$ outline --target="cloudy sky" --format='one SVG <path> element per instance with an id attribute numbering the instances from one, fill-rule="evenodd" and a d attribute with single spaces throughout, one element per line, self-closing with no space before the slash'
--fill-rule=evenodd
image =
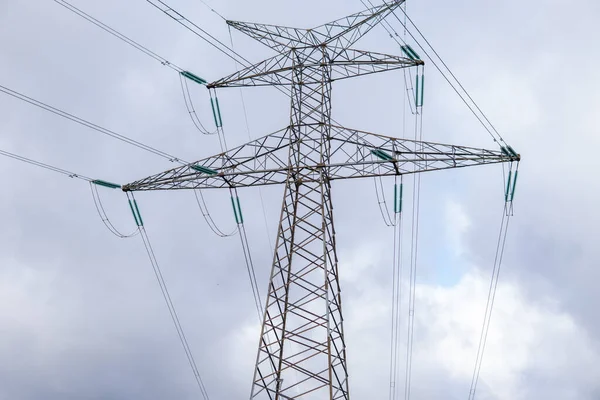
<path id="1" fill-rule="evenodd" d="M 515 205 L 477 399 L 600 399 L 599 238 L 599 170 L 600 76 L 597 72 L 600 4 L 592 0 L 471 1 L 409 0 L 408 12 L 506 139 L 523 157 Z M 111 236 L 99 219 L 87 183 L 0 157 L 0 399 L 188 399 L 200 398 L 139 237 L 124 240 Z M 187 115 L 177 74 L 51 1 L 0 1 L 0 84 L 189 161 L 219 152 L 218 140 L 198 134 Z M 412 399 L 467 399 L 503 207 L 502 167 L 491 166 L 423 175 Z M 147 192 L 137 196 L 148 231 L 211 399 L 245 399 L 249 393 L 259 328 L 238 238 L 216 238 L 205 224 L 192 192 Z M 387 398 L 391 302 L 392 232 L 380 218 L 372 180 L 333 184 L 352 394 L 355 399 Z M 171 167 L 169 162 L 2 94 L 0 98 L 0 148 L 81 174 L 124 184 Z M 184 68 L 213 81 L 236 70 L 234 63 L 143 0 L 72 0 L 73 4 Z M 346 126 L 402 137 L 403 80 L 401 72 L 335 84 L 333 93 L 334 117 Z M 315 26 L 364 8 L 359 0 L 223 0 L 210 3 L 228 19 L 306 27 Z M 494 143 L 431 65 L 427 66 L 424 123 L 425 140 L 495 149 Z M 246 128 L 239 90 L 219 92 L 230 146 L 284 127 L 288 122 L 288 102 L 278 91 L 268 88 L 244 90 L 250 130 Z M 266 287 L 282 192 L 281 188 L 240 191 L 252 251 L 262 292 Z M 230 40 L 225 23 L 199 1 L 169 0 L 171 5 L 225 42 Z M 99 191 L 111 220 L 125 231 L 135 229 L 123 192 L 106 190 Z M 211 192 L 206 195 L 212 215 L 225 231 L 235 227 L 227 193 Z M 376 29 L 356 47 L 398 54 L 399 50 L 383 29 Z M 271 54 L 268 49 L 234 32 L 235 49 L 255 62 Z M 194 86 L 193 96 L 202 119 L 212 123 L 206 90 Z M 393 180 L 383 184 L 391 194 Z"/>

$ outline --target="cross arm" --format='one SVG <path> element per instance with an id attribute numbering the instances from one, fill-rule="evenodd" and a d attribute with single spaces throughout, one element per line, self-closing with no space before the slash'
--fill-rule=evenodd
<path id="1" fill-rule="evenodd" d="M 123 186 L 123 191 L 139 191 L 185 189 L 199 189 L 252 186 L 279 183 L 285 179 L 289 155 L 289 128 L 281 130 L 225 152 L 191 163 L 159 173 Z"/>
<path id="2" fill-rule="evenodd" d="M 499 150 L 491 150 L 455 145 L 395 138 L 357 130 L 330 125 L 331 161 L 329 168 L 330 179 L 340 179 L 361 178 L 379 176 L 389 176 L 418 173 L 490 164 L 520 161 L 520 155 L 512 155 L 507 152 Z"/>
<path id="3" fill-rule="evenodd" d="M 304 165 L 295 167 L 289 165 L 289 128 L 280 131 L 226 152 L 131 183 L 122 188 L 126 191 L 135 191 L 220 188 L 260 186 L 282 184 L 296 175 L 302 176 L 305 181 L 319 181 L 324 168 L 329 180 L 336 180 L 401 175 L 475 166 L 520 161 L 520 156 L 498 151 L 454 145 L 394 138 L 362 131 L 330 125 L 330 135 L 331 155 L 329 164 Z"/>
<path id="4" fill-rule="evenodd" d="M 288 52 L 284 54 L 280 54 L 245 68 L 221 79 L 206 86 L 209 88 L 239 87 L 250 86 L 290 86 L 292 83 L 292 77 L 293 63 L 291 57 L 291 53 Z"/>
<path id="5" fill-rule="evenodd" d="M 350 49 L 342 49 L 339 53 L 338 57 L 331 62 L 332 70 L 332 80 L 338 80 L 376 73 L 385 72 L 398 69 L 422 65 L 425 63 L 421 60 L 417 60 L 391 55 L 358 50 Z"/>
<path id="6" fill-rule="evenodd" d="M 324 66 L 321 59 L 317 57 L 312 57 L 300 65 L 294 65 L 292 57 L 294 53 L 290 52 L 285 54 L 278 55 L 248 67 L 208 85 L 209 88 L 256 86 L 291 86 L 293 82 L 293 68 L 303 68 L 308 73 L 302 74 L 305 78 L 302 84 L 320 84 L 320 74 L 310 74 L 311 69 L 316 71 Z M 343 49 L 338 57 L 327 64 L 331 67 L 331 77 L 332 81 L 416 66 L 424 64 L 422 60 L 413 60 L 408 58 L 385 54 L 351 49 Z"/>

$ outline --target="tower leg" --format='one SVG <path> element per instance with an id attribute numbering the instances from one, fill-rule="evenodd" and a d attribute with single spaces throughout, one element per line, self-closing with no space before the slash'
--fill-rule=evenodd
<path id="1" fill-rule="evenodd" d="M 335 235 L 329 182 L 325 181 L 319 183 L 301 184 L 290 182 L 286 187 L 266 305 L 251 398 L 256 399 L 348 399 L 348 386 L 339 279 L 335 243 Z"/>

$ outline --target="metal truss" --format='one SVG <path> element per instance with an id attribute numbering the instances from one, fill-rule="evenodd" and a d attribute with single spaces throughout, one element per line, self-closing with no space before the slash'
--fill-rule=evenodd
<path id="1" fill-rule="evenodd" d="M 331 124 L 331 84 L 337 80 L 421 65 L 423 61 L 351 49 L 354 43 L 404 2 L 396 0 L 312 29 L 303 29 L 228 21 L 230 25 L 273 49 L 279 54 L 210 84 L 208 88 L 275 85 L 288 89 L 291 101 L 291 117 L 289 127 L 220 154 L 143 179 L 124 186 L 125 191 L 232 188 L 282 184 L 285 189 L 250 399 L 349 399 L 348 373 L 331 190 L 331 182 L 335 180 L 409 174 L 487 164 L 517 161 L 519 157 L 505 152 L 395 138 L 347 128 Z"/>

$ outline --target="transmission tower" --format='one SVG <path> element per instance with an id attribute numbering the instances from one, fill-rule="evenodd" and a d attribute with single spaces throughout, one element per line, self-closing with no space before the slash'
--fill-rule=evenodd
<path id="1" fill-rule="evenodd" d="M 401 57 L 352 49 L 353 44 L 402 4 L 405 0 L 396 0 L 309 30 L 260 24 L 228 21 L 229 25 L 273 49 L 278 54 L 208 85 L 209 89 L 256 86 L 278 86 L 288 92 L 291 100 L 290 123 L 285 129 L 216 155 L 123 186 L 124 191 L 235 188 L 282 184 L 285 188 L 250 399 L 349 399 L 347 357 L 330 182 L 336 180 L 399 175 L 487 164 L 517 161 L 519 156 L 504 150 L 496 151 L 394 138 L 343 127 L 332 123 L 331 114 L 332 83 L 338 80 L 422 65 L 424 61 L 411 57 Z"/>

